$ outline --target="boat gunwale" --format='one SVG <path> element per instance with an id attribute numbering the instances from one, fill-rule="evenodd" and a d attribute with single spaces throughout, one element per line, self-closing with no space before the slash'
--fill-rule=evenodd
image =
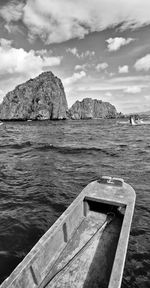
<path id="1" fill-rule="evenodd" d="M 121 186 L 116 186 L 111 183 L 100 183 L 97 181 L 93 181 L 85 187 L 77 197 L 63 213 L 56 221 L 40 239 L 23 260 L 15 269 L 10 275 L 0 286 L 0 288 L 17 287 L 13 285 L 13 284 L 18 277 L 24 270 L 29 269 L 39 256 L 41 252 L 46 244 L 60 228 L 65 222 L 67 218 L 75 207 L 82 201 L 88 200 L 93 200 L 97 202 L 103 203 L 107 203 L 113 205 L 126 207 L 125 212 L 124 218 L 121 230 L 117 248 L 111 274 L 110 280 L 108 288 L 120 288 L 123 272 L 125 261 L 130 231 L 134 209 L 135 201 L 135 192 L 131 186 L 123 181 Z M 37 283 L 37 287 L 41 287 L 41 283 Z M 121 249 L 123 245 L 124 249 Z M 101 193 L 98 192 L 101 190 Z M 48 267 L 45 268 L 48 269 Z"/>

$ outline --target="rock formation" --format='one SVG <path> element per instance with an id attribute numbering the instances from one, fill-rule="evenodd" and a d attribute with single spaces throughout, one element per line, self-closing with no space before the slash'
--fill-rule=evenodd
<path id="1" fill-rule="evenodd" d="M 14 90 L 10 92 L 5 96 L 1 105 L 0 106 L 0 120 L 25 120 L 30 119 L 34 120 L 41 119 L 39 120 L 48 119 L 66 119 L 66 113 L 68 109 L 67 101 L 62 83 L 60 79 L 54 76 L 52 72 L 44 72 L 37 77 L 28 81 L 27 82 L 17 86 Z"/>
<path id="2" fill-rule="evenodd" d="M 89 98 L 86 98 L 81 101 L 76 101 L 71 108 L 70 108 L 68 113 L 70 118 L 73 119 L 83 119 L 102 118 L 116 118 L 117 116 L 117 112 L 115 107 L 109 103 L 107 102 L 103 102 L 100 100 L 93 99 Z"/>
<path id="3" fill-rule="evenodd" d="M 82 119 L 105 118 L 116 118 L 118 114 L 115 107 L 109 103 L 94 99 L 86 98 L 81 101 L 76 101 L 68 111 L 68 107 L 66 97 L 62 83 L 60 79 L 53 75 L 53 73 L 49 71 L 50 72 L 44 72 L 37 77 L 17 86 L 14 90 L 10 92 L 5 96 L 1 105 L 0 106 L 0 120 L 42 120 L 49 119 L 53 120 L 70 118 L 73 119 Z"/>

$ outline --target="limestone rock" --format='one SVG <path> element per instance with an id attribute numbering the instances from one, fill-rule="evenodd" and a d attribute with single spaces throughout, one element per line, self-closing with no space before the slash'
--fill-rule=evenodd
<path id="1" fill-rule="evenodd" d="M 93 99 L 89 98 L 85 98 L 80 102 L 81 101 L 76 101 L 69 110 L 69 114 L 71 119 L 84 119 L 103 118 L 116 118 L 117 116 L 117 112 L 115 107 L 111 104 L 107 102 L 103 102 L 100 100 Z"/>
<path id="2" fill-rule="evenodd" d="M 14 90 L 10 92 L 5 96 L 1 105 L 0 106 L 0 120 L 26 120 L 30 119 L 35 120 L 39 119 L 40 120 L 49 119 L 53 120 L 54 119 L 66 119 L 66 114 L 68 107 L 66 97 L 62 83 L 60 79 L 54 76 L 53 72 L 47 71 L 49 72 L 44 72 L 37 77 L 28 81 L 27 82 L 17 86 Z"/>

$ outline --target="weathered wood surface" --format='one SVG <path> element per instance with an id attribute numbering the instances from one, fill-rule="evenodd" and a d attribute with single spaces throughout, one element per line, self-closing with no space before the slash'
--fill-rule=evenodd
<path id="1" fill-rule="evenodd" d="M 98 283 L 105 283 L 104 287 L 113 288 L 120 288 L 121 284 L 127 248 L 135 201 L 135 193 L 131 186 L 122 181 L 107 178 L 103 178 L 88 184 L 68 208 L 47 232 L 43 236 L 24 259 L 12 273 L 8 279 L 3 282 L 0 288 L 10 288 L 59 287 L 78 287 L 89 288 L 92 282 L 97 288 L 95 281 Z M 124 216 L 117 217 L 103 229 L 98 232 L 86 249 L 81 253 L 64 269 L 57 274 L 64 266 L 83 245 L 89 238 L 99 225 L 105 225 L 107 214 L 100 211 L 99 207 L 103 206 L 114 207 L 123 207 L 125 211 Z M 98 272 L 96 267 L 99 267 Z"/>

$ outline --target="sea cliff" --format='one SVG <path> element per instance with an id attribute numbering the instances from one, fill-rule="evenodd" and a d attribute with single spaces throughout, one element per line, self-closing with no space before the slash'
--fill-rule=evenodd
<path id="1" fill-rule="evenodd" d="M 100 100 L 88 98 L 84 98 L 80 103 L 80 101 L 76 101 L 69 110 L 69 117 L 72 119 L 84 119 L 103 118 L 116 118 L 117 116 L 117 111 L 115 107 L 111 104 L 107 102 L 103 102 Z"/>
<path id="2" fill-rule="evenodd" d="M 68 107 L 66 97 L 62 83 L 60 79 L 56 77 L 53 73 L 49 71 L 50 72 L 45 72 L 41 74 L 37 77 L 17 86 L 14 90 L 10 92 L 5 96 L 1 105 L 0 106 L 0 120 L 27 120 L 29 119 L 34 120 L 42 120 L 49 119 L 53 120 L 58 119 L 66 119 L 66 114 Z"/>
<path id="3" fill-rule="evenodd" d="M 44 72 L 37 77 L 17 86 L 14 90 L 6 94 L 0 107 L 0 120 L 43 120 L 78 119 L 108 118 L 114 118 L 119 117 L 115 107 L 111 104 L 107 102 L 103 102 L 100 100 L 88 98 L 85 98 L 81 101 L 76 101 L 69 110 L 63 85 L 60 79 L 55 76 L 52 72 L 48 71 L 49 72 Z"/>

